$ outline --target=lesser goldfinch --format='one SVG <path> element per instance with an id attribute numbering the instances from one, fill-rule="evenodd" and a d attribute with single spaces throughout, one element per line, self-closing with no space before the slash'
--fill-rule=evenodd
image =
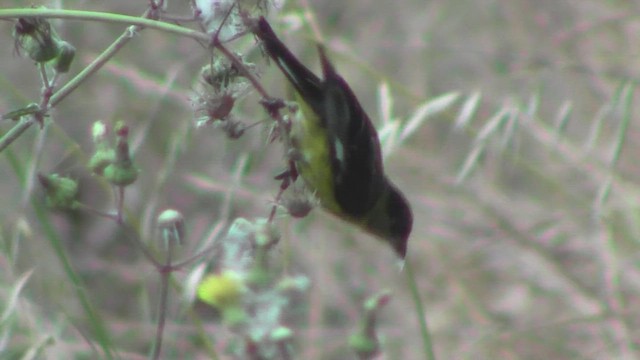
<path id="1" fill-rule="evenodd" d="M 413 217 L 409 203 L 400 191 L 389 181 L 384 172 L 378 135 L 372 123 L 347 83 L 335 70 L 326 55 L 323 47 L 319 44 L 318 49 L 323 76 L 322 80 L 299 61 L 278 38 L 268 22 L 262 16 L 257 22 L 253 32 L 261 40 L 266 53 L 272 58 L 294 88 L 302 116 L 292 122 L 290 134 L 292 145 L 299 155 L 295 159 L 295 167 L 307 186 L 314 192 L 322 207 L 337 216 L 359 226 L 365 230 L 389 243 L 400 257 L 405 258 L 408 238 L 412 229 Z"/>

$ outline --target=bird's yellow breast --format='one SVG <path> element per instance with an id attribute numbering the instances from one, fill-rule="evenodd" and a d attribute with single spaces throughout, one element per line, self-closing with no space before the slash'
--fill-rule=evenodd
<path id="1" fill-rule="evenodd" d="M 335 214 L 340 216 L 341 212 L 339 206 L 336 201 L 334 191 L 334 180 L 332 170 L 330 145 L 326 130 L 322 125 L 317 115 L 306 105 L 304 101 L 297 101 L 301 109 L 292 123 L 291 132 L 291 137 L 295 150 L 299 153 L 295 162 L 298 171 L 307 186 L 315 195 L 320 202 L 322 207 Z"/>

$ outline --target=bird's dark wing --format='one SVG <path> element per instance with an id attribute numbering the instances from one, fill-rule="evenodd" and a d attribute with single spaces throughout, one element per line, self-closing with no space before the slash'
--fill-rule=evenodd
<path id="1" fill-rule="evenodd" d="M 385 189 L 385 181 L 380 146 L 376 130 L 351 89 L 346 82 L 335 70 L 327 58 L 321 47 L 319 51 L 324 77 L 322 84 L 324 105 L 323 109 L 330 135 L 330 140 L 334 145 L 338 163 L 334 165 L 334 175 L 336 199 L 347 212 L 356 217 L 364 214 L 372 208 Z"/>
<path id="2" fill-rule="evenodd" d="M 260 17 L 254 32 L 263 43 L 266 52 L 275 62 L 301 97 L 307 102 L 314 112 L 318 113 L 322 104 L 322 80 L 298 60 L 290 51 L 285 44 L 281 42 L 269 24 L 264 17 Z"/>

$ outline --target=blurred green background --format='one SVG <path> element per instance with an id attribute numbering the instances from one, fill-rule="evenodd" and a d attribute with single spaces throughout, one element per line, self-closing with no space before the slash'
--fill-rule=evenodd
<path id="1" fill-rule="evenodd" d="M 429 100 L 447 93 L 460 94 L 455 103 L 418 125 L 386 158 L 387 173 L 411 200 L 415 221 L 407 258 L 414 268 L 438 359 L 632 359 L 640 357 L 639 189 L 637 95 L 640 3 L 632 1 L 435 0 L 427 1 L 319 1 L 287 2 L 284 10 L 270 15 L 280 36 L 304 62 L 317 71 L 317 54 L 304 9 L 321 32 L 335 65 L 349 83 L 376 124 L 383 128 L 383 118 L 405 123 Z M 127 191 L 126 206 L 129 221 L 139 227 L 146 240 L 153 241 L 152 222 L 159 211 L 170 206 L 184 212 L 190 241 L 182 252 L 187 256 L 212 229 L 223 228 L 235 217 L 267 217 L 279 184 L 272 177 L 284 168 L 280 145 L 266 143 L 267 126 L 255 127 L 237 141 L 210 127 L 195 130 L 191 102 L 199 69 L 210 60 L 207 50 L 192 40 L 148 29 L 141 31 L 114 59 L 53 110 L 46 136 L 34 126 L 0 155 L 0 306 L 15 325 L 2 331 L 4 349 L 29 348 L 47 335 L 56 340 L 41 358 L 63 358 L 61 354 L 87 351 L 85 322 L 65 272 L 48 239 L 52 238 L 34 206 L 44 202 L 33 171 L 63 173 L 79 180 L 81 201 L 108 212 L 114 208 L 111 190 L 84 167 L 93 149 L 90 132 L 92 122 L 124 120 L 131 128 L 131 141 L 141 176 Z M 279 219 L 287 273 L 309 275 L 313 286 L 295 304 L 286 321 L 294 328 L 299 359 L 354 359 L 344 341 L 359 319 L 362 299 L 384 289 L 391 289 L 394 299 L 381 311 L 378 328 L 384 342 L 382 359 L 417 359 L 423 357 L 417 317 L 403 273 L 399 271 L 393 253 L 382 243 L 317 209 L 305 220 Z M 86 287 L 88 295 L 108 325 L 122 358 L 143 358 L 153 336 L 157 275 L 112 222 L 83 211 L 45 213 Z M 0 20 L 0 114 L 37 101 L 41 87 L 34 63 L 13 51 L 12 22 Z M 77 48 L 76 60 L 63 82 L 80 71 L 126 28 L 121 25 L 86 21 L 54 20 L 58 33 Z M 182 310 L 177 294 L 171 294 L 164 358 L 206 358 L 194 337 L 195 329 Z M 257 64 L 263 85 L 276 97 L 286 94 L 283 78 L 273 66 L 266 66 L 249 35 L 230 46 Z M 46 6 L 137 15 L 144 11 L 147 1 L 45 1 Z M 248 124 L 267 119 L 254 92 L 244 99 L 235 115 Z M 203 320 L 222 348 L 228 336 L 219 324 Z M 185 2 L 171 2 L 168 10 L 183 15 L 191 14 Z M 33 271 L 17 300 L 11 295 L 27 271 Z M 25 7 L 23 1 L 1 1 L 2 8 Z M 15 123 L 2 121 L 0 131 L 7 132 Z M 392 100 L 391 116 L 383 109 Z M 382 83 L 388 84 L 388 94 L 380 91 Z M 174 275 L 181 282 L 186 273 Z"/>

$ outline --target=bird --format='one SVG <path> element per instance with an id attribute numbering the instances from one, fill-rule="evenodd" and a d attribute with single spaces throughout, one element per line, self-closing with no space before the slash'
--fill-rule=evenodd
<path id="1" fill-rule="evenodd" d="M 298 155 L 294 157 L 295 169 L 309 189 L 314 193 L 322 208 L 342 219 L 357 226 L 389 244 L 400 258 L 405 259 L 408 239 L 412 230 L 413 216 L 410 204 L 401 191 L 389 180 L 384 171 L 380 143 L 376 129 L 347 82 L 337 71 L 326 55 L 324 47 L 318 43 L 318 52 L 322 73 L 322 79 L 315 74 L 298 59 L 278 37 L 266 19 L 261 16 L 254 25 L 253 31 L 268 56 L 275 62 L 295 91 L 295 95 L 301 114 L 292 120 L 290 133 L 291 145 Z"/>

